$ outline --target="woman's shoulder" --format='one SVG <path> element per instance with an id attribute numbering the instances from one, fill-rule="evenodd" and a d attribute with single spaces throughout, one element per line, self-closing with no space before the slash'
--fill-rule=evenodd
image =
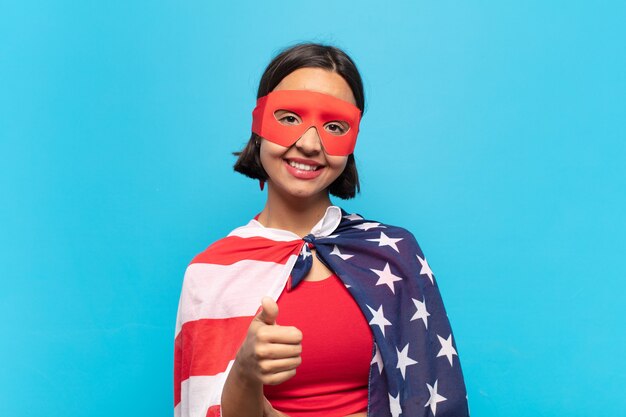
<path id="1" fill-rule="evenodd" d="M 247 223 L 232 230 L 225 236 L 213 242 L 205 249 L 194 257 L 189 265 L 196 263 L 215 263 L 230 262 L 239 259 L 243 259 L 250 254 L 249 252 L 278 243 L 286 243 L 290 244 L 300 240 L 300 237 L 289 231 L 265 227 L 254 218 Z"/>
<path id="2" fill-rule="evenodd" d="M 404 255 L 417 255 L 421 258 L 425 257 L 415 236 L 412 231 L 405 227 L 392 224 L 379 220 L 374 220 L 358 213 L 351 213 L 343 211 L 343 220 L 340 226 L 342 232 L 358 241 L 364 241 L 378 244 L 383 253 L 391 257 L 397 256 L 404 257 Z"/>
<path id="3" fill-rule="evenodd" d="M 238 238 L 251 234 L 251 232 L 255 227 L 256 220 L 252 219 L 247 223 L 234 229 L 224 236 L 212 242 L 203 250 L 195 255 L 189 263 L 189 265 L 200 263 L 213 263 L 213 261 L 222 257 L 227 253 L 231 252 L 238 248 Z"/>
<path id="4" fill-rule="evenodd" d="M 411 274 L 425 275 L 432 279 L 432 274 L 425 256 L 413 232 L 409 228 L 388 223 L 378 220 L 374 220 L 356 213 L 347 213 L 343 215 L 344 220 L 341 225 L 346 237 L 339 242 L 344 247 L 338 247 L 336 251 L 350 254 L 363 253 L 378 262 L 388 263 L 392 269 L 407 271 Z"/>
<path id="5" fill-rule="evenodd" d="M 350 213 L 343 210 L 343 219 L 342 226 L 352 229 L 361 230 L 367 232 L 377 233 L 387 235 L 392 234 L 397 235 L 401 235 L 403 238 L 416 241 L 416 238 L 412 231 L 405 227 L 384 222 L 380 220 L 374 220 L 357 213 Z"/>

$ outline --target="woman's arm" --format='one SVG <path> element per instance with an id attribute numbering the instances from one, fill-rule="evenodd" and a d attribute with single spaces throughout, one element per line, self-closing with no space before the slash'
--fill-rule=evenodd
<path id="1" fill-rule="evenodd" d="M 264 297 L 262 301 L 261 310 L 253 319 L 248 330 L 247 335 L 238 353 L 224 386 L 221 401 L 221 417 L 263 417 L 264 413 L 265 401 L 263 394 L 263 384 L 277 385 L 295 376 L 296 368 L 301 362 L 301 348 L 302 334 L 297 328 L 290 326 L 281 326 L 276 324 L 276 318 L 278 314 L 278 307 L 275 301 L 268 297 Z"/>
<path id="2" fill-rule="evenodd" d="M 223 417 L 236 416 L 262 417 L 264 404 L 263 389 L 262 382 L 253 380 L 242 368 L 236 359 L 226 380 L 223 390 L 221 401 L 221 414 Z"/>

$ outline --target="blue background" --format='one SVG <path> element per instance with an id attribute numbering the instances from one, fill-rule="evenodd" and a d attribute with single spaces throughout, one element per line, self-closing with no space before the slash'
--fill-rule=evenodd
<path id="1" fill-rule="evenodd" d="M 341 206 L 379 220 L 407 227 L 417 236 L 439 281 L 455 333 L 474 416 L 560 416 L 623 415 L 626 405 L 625 325 L 626 175 L 626 64 L 623 2 L 542 1 L 466 2 L 412 0 L 404 2 L 232 2 L 219 5 L 206 1 L 34 1 L 0 2 L 0 334 L 0 416 L 169 416 L 172 411 L 172 368 L 174 324 L 182 276 L 191 257 L 260 210 L 265 200 L 258 184 L 232 172 L 233 152 L 247 141 L 257 83 L 266 64 L 281 48 L 300 41 L 321 41 L 344 47 L 355 59 L 365 79 L 367 107 L 356 152 L 363 194 Z"/>

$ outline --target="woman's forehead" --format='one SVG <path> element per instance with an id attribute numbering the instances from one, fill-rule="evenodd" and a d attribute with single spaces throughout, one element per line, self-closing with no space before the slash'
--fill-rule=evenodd
<path id="1" fill-rule="evenodd" d="M 274 91 L 281 90 L 308 90 L 327 94 L 356 105 L 356 101 L 350 87 L 343 77 L 335 72 L 319 68 L 301 68 L 294 71 L 281 80 L 279 84 L 275 87 Z"/>

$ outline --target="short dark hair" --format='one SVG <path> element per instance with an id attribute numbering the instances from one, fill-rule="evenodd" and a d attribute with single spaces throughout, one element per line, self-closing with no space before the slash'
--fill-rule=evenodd
<path id="1" fill-rule="evenodd" d="M 363 112 L 365 105 L 364 89 L 361 77 L 354 62 L 345 52 L 336 47 L 313 43 L 304 43 L 295 45 L 284 50 L 275 57 L 266 68 L 261 78 L 257 94 L 257 98 L 267 95 L 289 74 L 300 68 L 319 68 L 334 72 L 341 76 L 348 84 L 352 91 L 358 108 Z M 242 151 L 233 153 L 239 157 L 234 165 L 234 170 L 253 179 L 267 180 L 268 176 L 262 166 L 259 153 L 261 137 L 253 133 Z M 344 172 L 329 186 L 329 192 L 333 195 L 343 199 L 353 198 L 360 189 L 360 185 L 354 155 L 350 154 Z"/>

